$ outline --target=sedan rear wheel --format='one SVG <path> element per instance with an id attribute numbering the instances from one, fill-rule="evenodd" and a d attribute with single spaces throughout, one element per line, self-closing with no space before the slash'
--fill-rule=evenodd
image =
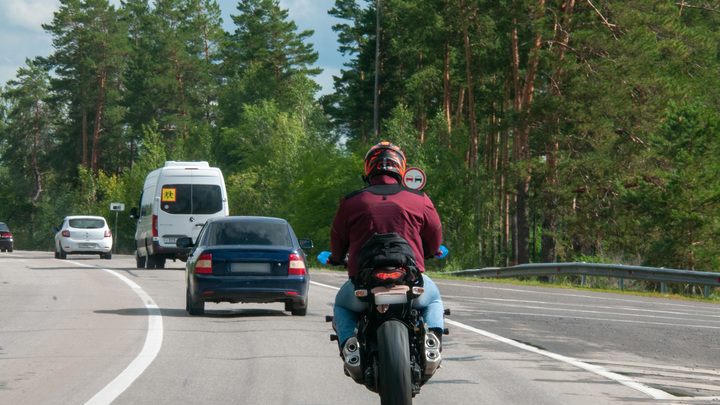
<path id="1" fill-rule="evenodd" d="M 205 311 L 204 305 L 204 301 L 196 301 L 192 295 L 189 288 L 186 291 L 186 308 L 187 312 L 191 315 L 204 315 Z"/>
<path id="2" fill-rule="evenodd" d="M 295 303 L 291 311 L 291 314 L 295 316 L 306 316 L 307 314 L 308 302 L 307 298 L 304 303 Z"/>
<path id="3" fill-rule="evenodd" d="M 58 256 L 59 254 L 59 259 L 67 259 L 67 253 L 63 250 L 61 246 L 60 245 Z"/>

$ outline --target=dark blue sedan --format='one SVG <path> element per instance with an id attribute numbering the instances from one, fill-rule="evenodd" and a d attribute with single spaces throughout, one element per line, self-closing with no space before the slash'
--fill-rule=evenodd
<path id="1" fill-rule="evenodd" d="M 177 242 L 178 247 L 192 247 L 186 266 L 187 283 L 186 310 L 190 315 L 202 315 L 205 311 L 205 302 L 256 303 L 285 302 L 285 310 L 300 316 L 306 315 L 308 303 L 309 277 L 306 255 L 303 250 L 313 248 L 310 239 L 298 239 L 287 220 L 277 218 L 246 216 L 209 219 L 199 234 L 195 243 L 189 238 L 180 238 Z"/>

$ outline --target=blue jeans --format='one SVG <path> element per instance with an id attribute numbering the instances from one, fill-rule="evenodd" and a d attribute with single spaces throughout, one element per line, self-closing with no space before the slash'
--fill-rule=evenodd
<path id="1" fill-rule="evenodd" d="M 347 339 L 353 336 L 360 317 L 359 313 L 367 310 L 367 304 L 363 302 L 354 295 L 355 287 L 349 279 L 343 285 L 338 292 L 335 299 L 334 314 L 334 323 L 340 344 L 344 343 Z M 438 289 L 434 282 L 427 276 L 423 273 L 424 293 L 414 300 L 412 307 L 422 311 L 423 319 L 429 328 L 444 328 L 444 309 L 440 294 Z"/>

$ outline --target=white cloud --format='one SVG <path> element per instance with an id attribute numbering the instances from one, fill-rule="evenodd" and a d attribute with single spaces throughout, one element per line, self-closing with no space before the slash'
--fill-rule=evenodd
<path id="1" fill-rule="evenodd" d="M 280 0 L 280 8 L 290 10 L 290 18 L 296 21 L 303 20 L 314 20 L 323 15 L 327 15 L 327 11 L 334 5 L 335 0 Z"/>
<path id="2" fill-rule="evenodd" d="M 5 85 L 7 81 L 14 78 L 18 68 L 24 66 L 26 58 L 32 59 L 38 56 L 48 56 L 53 52 L 52 41 L 52 35 L 45 33 L 39 25 L 37 29 L 31 29 L 23 26 L 17 27 L 6 24 L 1 20 L 0 21 L 0 59 L 0 85 Z M 0 19 L 5 19 L 10 17 L 1 14 L 6 10 L 0 9 Z"/>
<path id="3" fill-rule="evenodd" d="M 53 14 L 59 7 L 59 0 L 12 0 L 0 2 L 0 23 L 3 27 L 3 30 L 12 27 L 35 32 L 43 32 L 41 24 L 52 22 Z"/>

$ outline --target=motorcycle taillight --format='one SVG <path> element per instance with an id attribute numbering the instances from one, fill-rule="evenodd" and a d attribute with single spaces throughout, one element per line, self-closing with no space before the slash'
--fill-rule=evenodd
<path id="1" fill-rule="evenodd" d="M 404 278 L 406 274 L 405 270 L 400 268 L 390 269 L 376 270 L 372 275 L 372 277 L 378 280 L 385 281 L 392 281 L 399 280 Z"/>

